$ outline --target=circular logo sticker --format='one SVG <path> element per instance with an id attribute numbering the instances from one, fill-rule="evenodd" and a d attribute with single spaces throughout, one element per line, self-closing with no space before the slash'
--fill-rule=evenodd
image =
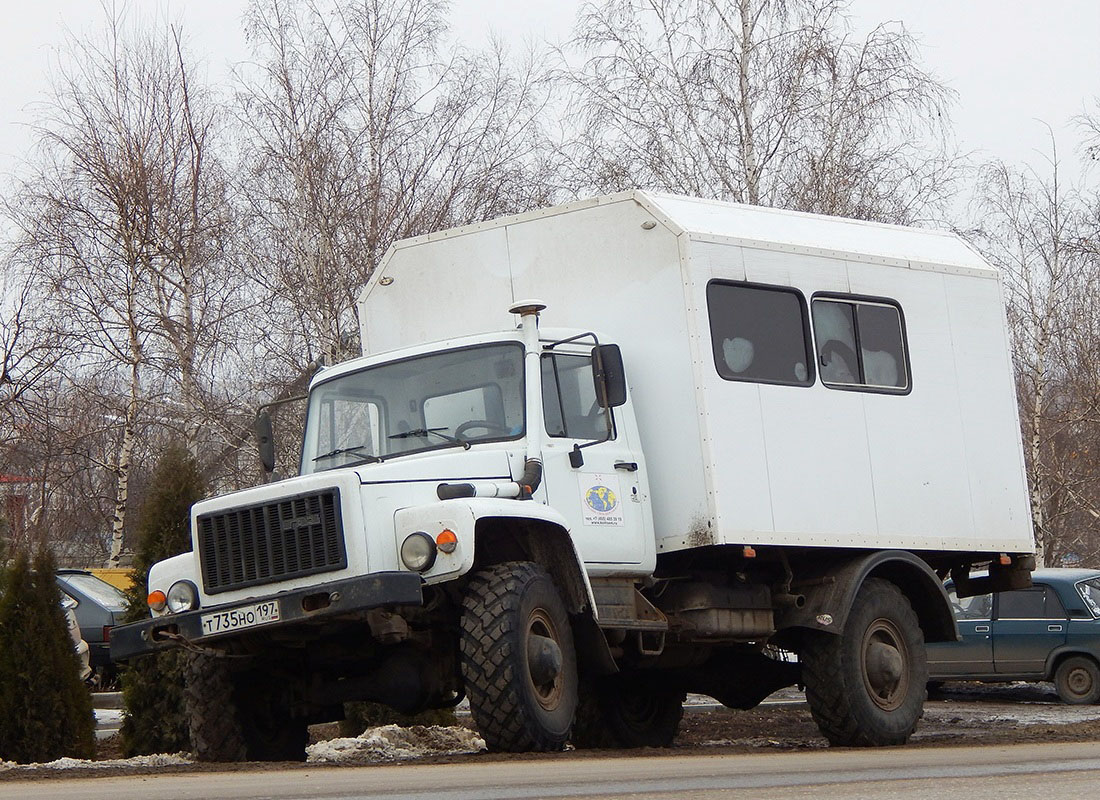
<path id="1" fill-rule="evenodd" d="M 598 485 L 590 488 L 585 495 L 585 502 L 590 508 L 599 513 L 609 513 L 615 509 L 617 505 L 617 498 L 614 492 L 609 487 Z"/>

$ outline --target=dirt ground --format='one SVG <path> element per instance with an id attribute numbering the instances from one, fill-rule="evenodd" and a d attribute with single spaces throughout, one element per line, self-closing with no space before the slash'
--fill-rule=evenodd
<path id="1" fill-rule="evenodd" d="M 1023 684 L 984 686 L 976 684 L 950 684 L 929 696 L 923 719 L 909 746 L 986 745 L 1033 742 L 1100 741 L 1100 706 L 1069 706 L 1060 702 L 1049 684 Z M 752 711 L 734 711 L 710 705 L 703 707 L 689 703 L 673 752 L 680 755 L 823 749 L 829 747 L 816 728 L 801 693 L 787 689 Z M 243 764 L 189 764 L 146 768 L 123 766 L 93 769 L 35 770 L 19 767 L 0 773 L 0 780 L 176 772 L 270 769 L 270 764 L 247 763 Z M 560 754 L 511 754 L 491 753 L 433 756 L 417 759 L 417 763 L 451 763 L 468 760 L 572 759 L 611 755 L 636 756 L 640 751 L 568 750 Z M 98 760 L 120 758 L 116 737 L 100 742 Z M 336 724 L 312 727 L 312 739 L 321 740 L 339 736 Z M 283 768 L 338 768 L 342 765 L 315 764 L 279 764 Z M 372 762 L 353 759 L 342 764 L 361 766 Z M 459 724 L 473 726 L 468 716 L 459 716 Z"/>

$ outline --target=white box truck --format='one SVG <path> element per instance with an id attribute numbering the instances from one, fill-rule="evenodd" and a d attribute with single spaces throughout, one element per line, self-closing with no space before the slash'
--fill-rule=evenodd
<path id="1" fill-rule="evenodd" d="M 193 551 L 155 564 L 148 579 L 152 617 L 112 633 L 116 659 L 181 645 L 195 654 L 187 661 L 192 740 L 201 758 L 301 758 L 307 723 L 338 717 L 345 700 L 375 700 L 405 711 L 451 705 L 468 696 L 474 721 L 491 748 L 520 751 L 579 746 L 669 745 L 677 732 L 685 691 L 706 694 L 733 708 L 750 708 L 778 687 L 803 683 L 816 722 L 834 745 L 883 745 L 905 743 L 921 716 L 927 674 L 923 644 L 958 636 L 941 583 L 950 573 L 963 596 L 1029 585 L 1033 543 L 1002 292 L 997 272 L 952 234 L 634 191 L 422 236 L 394 244 L 360 297 L 363 357 L 321 370 L 311 381 L 299 475 L 201 502 L 192 509 Z M 271 423 L 266 411 L 258 416 L 262 456 L 271 469 Z"/>

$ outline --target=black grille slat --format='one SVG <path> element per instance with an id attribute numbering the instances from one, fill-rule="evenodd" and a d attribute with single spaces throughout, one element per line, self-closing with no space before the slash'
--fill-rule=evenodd
<path id="1" fill-rule="evenodd" d="M 339 492 L 334 488 L 267 503 L 232 509 L 200 516 L 197 521 L 200 562 L 205 591 L 209 594 L 346 568 L 347 560 L 340 513 Z"/>

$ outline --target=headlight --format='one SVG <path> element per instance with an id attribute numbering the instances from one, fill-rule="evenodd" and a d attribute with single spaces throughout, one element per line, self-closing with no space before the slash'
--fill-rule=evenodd
<path id="1" fill-rule="evenodd" d="M 174 583 L 170 588 L 167 594 L 167 608 L 172 613 L 179 613 L 195 609 L 198 605 L 198 593 L 194 584 L 185 580 Z"/>
<path id="2" fill-rule="evenodd" d="M 412 571 L 423 572 L 431 568 L 436 558 L 436 543 L 426 532 L 415 532 L 407 537 L 402 544 L 400 550 L 401 559 L 405 566 Z"/>

